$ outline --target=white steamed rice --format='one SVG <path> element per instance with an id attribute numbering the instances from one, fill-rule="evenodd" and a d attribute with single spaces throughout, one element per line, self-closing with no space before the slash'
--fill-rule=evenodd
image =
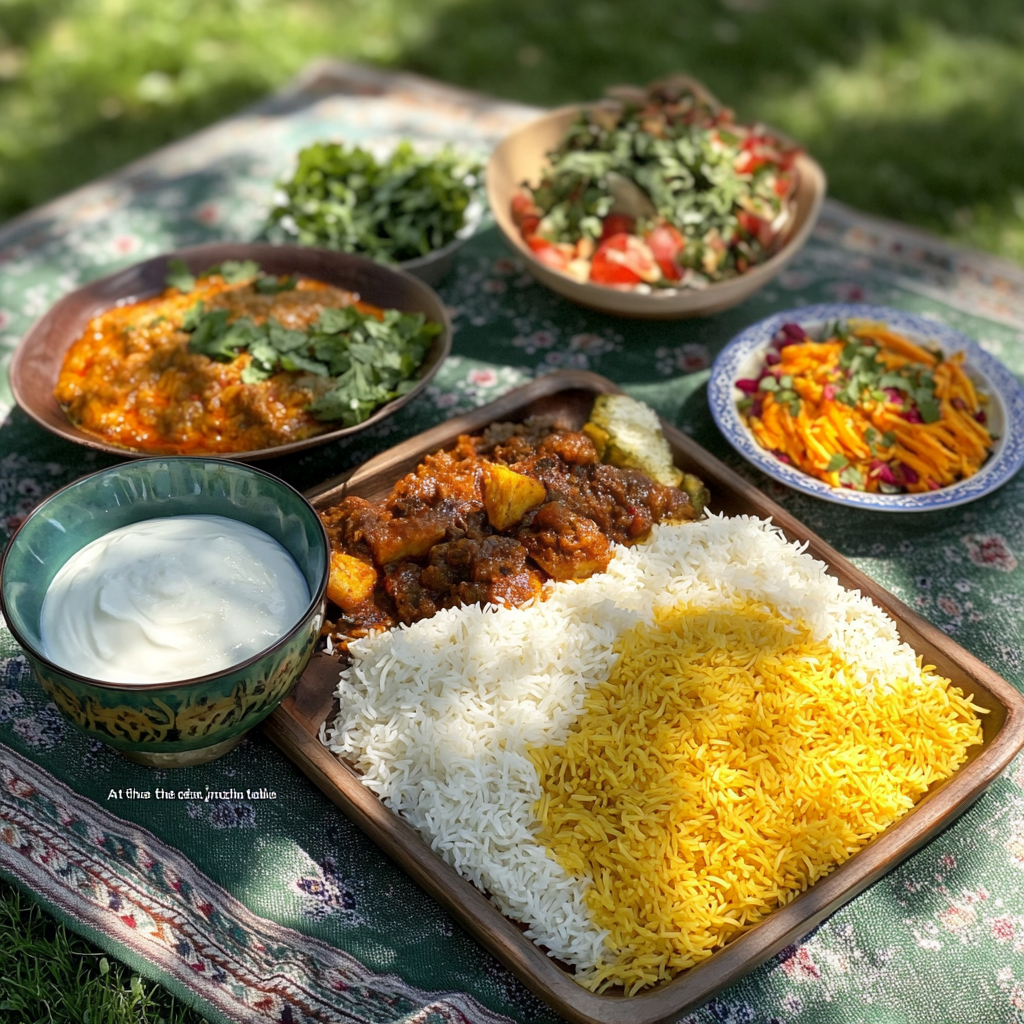
<path id="1" fill-rule="evenodd" d="M 586 971 L 605 957 L 604 932 L 593 924 L 584 897 L 591 880 L 569 876 L 534 837 L 534 807 L 542 793 L 527 748 L 564 743 L 591 684 L 607 679 L 615 662 L 614 641 L 639 618 L 651 622 L 656 606 L 716 606 L 737 596 L 763 602 L 849 655 L 859 687 L 886 686 L 886 679 L 917 671 L 917 656 L 899 640 L 894 623 L 864 596 L 843 589 L 821 564 L 769 523 L 752 517 L 718 517 L 693 524 L 655 526 L 648 543 L 616 550 L 607 571 L 582 582 L 551 584 L 546 599 L 518 609 L 470 606 L 444 610 L 432 618 L 351 642 L 352 664 L 343 671 L 338 692 L 342 709 L 324 738 L 331 751 L 359 766 L 365 784 L 412 823 L 448 863 L 490 895 L 503 914 L 529 925 L 526 934 L 561 959 Z"/>

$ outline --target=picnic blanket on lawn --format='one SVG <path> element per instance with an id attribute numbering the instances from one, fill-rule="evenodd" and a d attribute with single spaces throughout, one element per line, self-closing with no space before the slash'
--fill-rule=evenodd
<path id="1" fill-rule="evenodd" d="M 36 683 L 7 630 L 0 634 L 0 870 L 70 926 L 217 1021 L 556 1021 L 555 1017 L 391 863 L 257 731 L 227 757 L 205 766 L 164 772 L 137 767 L 66 726 Z M 392 418 L 358 437 L 264 466 L 304 489 L 429 426 L 558 367 L 590 368 L 620 383 L 763 488 L 841 552 L 1017 686 L 1024 686 L 1024 480 L 1019 476 L 985 500 L 939 513 L 895 515 L 846 509 L 796 494 L 765 479 L 730 452 L 711 421 L 703 389 L 714 354 L 742 327 L 774 311 L 822 301 L 864 301 L 918 311 L 965 331 L 1019 375 L 1024 374 L 1024 271 L 828 202 L 810 244 L 778 279 L 737 309 L 708 318 L 664 324 L 613 319 L 566 303 L 534 282 L 487 224 L 465 248 L 440 291 L 455 318 L 455 350 L 427 392 Z M 220 239 L 249 240 L 259 235 L 275 185 L 302 144 L 328 137 L 386 148 L 402 137 L 426 146 L 450 143 L 483 156 L 503 134 L 537 112 L 416 78 L 322 64 L 286 93 L 0 229 L 0 344 L 5 362 L 28 325 L 62 295 L 89 279 L 170 248 Z M 1018 759 L 957 824 L 806 936 L 686 1019 L 687 1024 L 1024 1021 L 1024 765 Z M 74 478 L 115 461 L 51 437 L 13 407 L 5 378 L 0 389 L 0 524 L 8 533 L 41 498 Z"/>

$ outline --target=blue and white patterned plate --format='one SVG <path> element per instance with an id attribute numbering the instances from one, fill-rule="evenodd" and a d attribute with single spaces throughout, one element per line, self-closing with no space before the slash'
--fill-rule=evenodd
<path id="1" fill-rule="evenodd" d="M 899 310 L 861 304 L 822 304 L 781 312 L 747 328 L 729 342 L 715 360 L 708 385 L 709 404 L 714 420 L 730 444 L 745 458 L 774 479 L 803 493 L 848 506 L 894 512 L 926 511 L 952 507 L 978 499 L 1006 483 L 1024 463 L 1024 390 L 1010 371 L 967 336 L 933 319 Z M 736 403 L 743 395 L 734 382 L 740 379 L 758 377 L 765 353 L 774 334 L 785 323 L 797 323 L 810 332 L 828 321 L 853 318 L 880 320 L 916 342 L 937 345 L 947 356 L 963 350 L 966 370 L 977 386 L 989 396 L 987 426 L 998 439 L 991 457 L 974 477 L 937 491 L 917 494 L 881 494 L 833 487 L 782 462 L 760 446 L 740 418 Z"/>

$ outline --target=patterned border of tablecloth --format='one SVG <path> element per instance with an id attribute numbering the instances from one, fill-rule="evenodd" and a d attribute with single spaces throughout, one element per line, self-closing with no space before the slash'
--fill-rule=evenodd
<path id="1" fill-rule="evenodd" d="M 203 1010 L 242 1024 L 253 1021 L 386 1022 L 402 1020 L 459 1024 L 501 1024 L 509 1019 L 490 1012 L 464 993 L 424 993 L 394 976 L 374 975 L 353 957 L 321 941 L 254 915 L 239 901 L 200 872 L 190 861 L 151 833 L 116 816 L 77 793 L 10 748 L 0 745 L 0 868 L 78 930 L 110 937 L 134 959 L 158 971 L 164 983 L 192 1004 L 197 987 L 206 1005 Z"/>

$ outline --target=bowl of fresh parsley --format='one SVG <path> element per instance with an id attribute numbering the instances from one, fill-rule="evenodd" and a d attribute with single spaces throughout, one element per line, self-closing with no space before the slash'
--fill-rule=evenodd
<path id="1" fill-rule="evenodd" d="M 266 231 L 271 239 L 362 255 L 387 265 L 396 265 L 432 286 L 438 284 L 450 270 L 456 251 L 474 231 L 482 208 L 477 196 L 482 177 L 481 163 L 448 147 L 432 153 L 422 153 L 404 140 L 383 160 L 361 147 L 332 142 L 316 142 L 299 151 L 294 174 L 280 185 Z"/>

